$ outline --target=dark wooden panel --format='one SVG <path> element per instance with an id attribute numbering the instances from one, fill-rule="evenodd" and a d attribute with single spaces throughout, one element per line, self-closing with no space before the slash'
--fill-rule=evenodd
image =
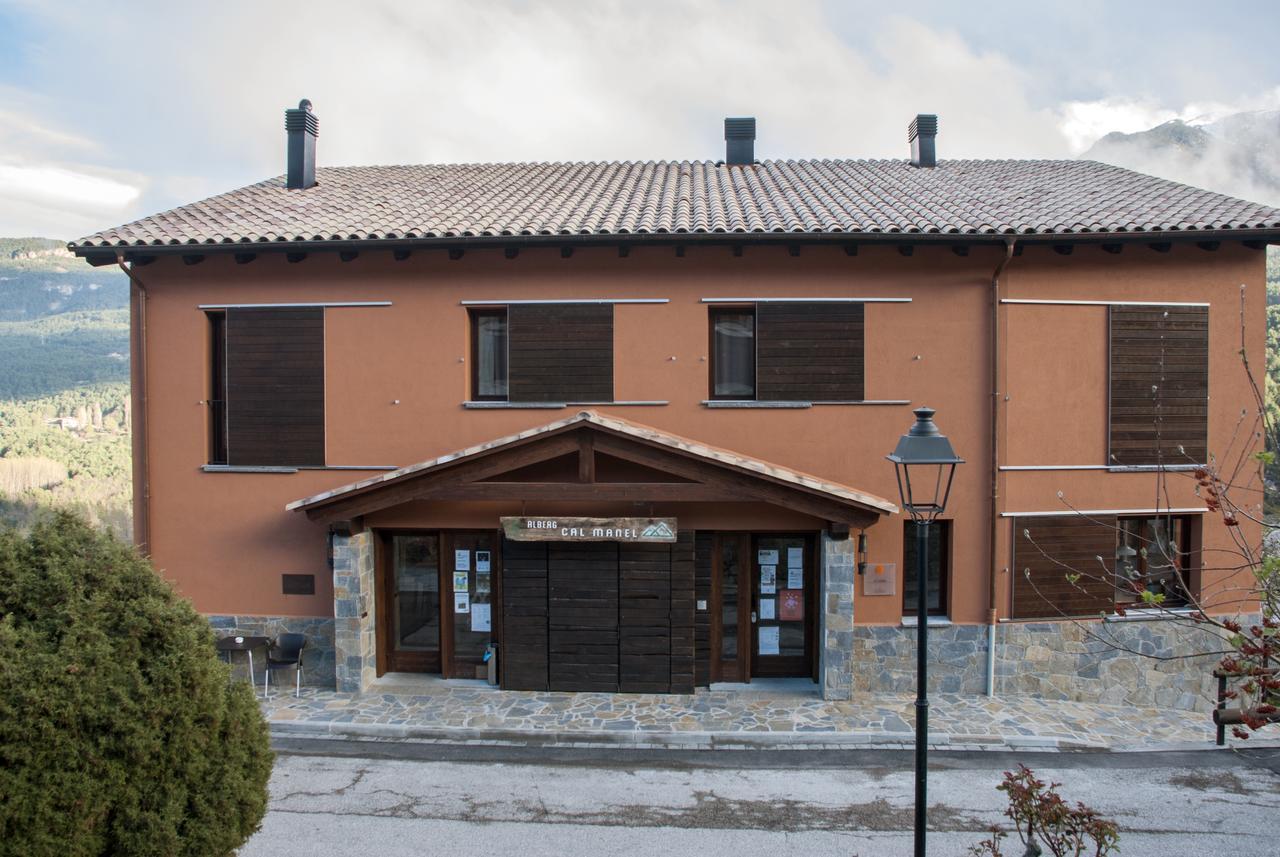
<path id="1" fill-rule="evenodd" d="M 543 543 L 523 543 L 504 541 L 502 551 L 502 598 L 503 604 L 502 637 L 499 657 L 502 667 L 504 688 L 518 690 L 548 690 L 548 600 L 547 545 Z"/>
<path id="2" fill-rule="evenodd" d="M 668 692 L 671 684 L 670 654 L 671 646 L 671 546 L 667 544 L 645 544 L 625 543 L 619 545 L 619 686 L 623 692 Z"/>
<path id="3" fill-rule="evenodd" d="M 864 396 L 864 306 L 858 303 L 808 304 L 786 303 L 762 303 L 757 306 L 757 398 L 765 400 L 829 401 L 836 400 L 861 400 Z"/>
<path id="4" fill-rule="evenodd" d="M 228 309 L 226 322 L 227 460 L 232 465 L 295 466 L 325 464 L 324 308 L 300 308 L 292 309 Z"/>
<path id="5" fill-rule="evenodd" d="M 515 402 L 606 402 L 613 400 L 613 306 L 609 304 L 569 304 L 517 305 L 508 308 L 509 340 L 509 400 Z"/>
<path id="6" fill-rule="evenodd" d="M 1062 616 L 1093 616 L 1114 610 L 1115 590 L 1112 576 L 1117 543 L 1116 517 L 1047 516 L 1014 519 L 1013 584 L 1013 619 L 1056 618 Z M 1074 574 L 1080 575 L 1074 584 L 1067 577 Z"/>
<path id="7" fill-rule="evenodd" d="M 1207 459 L 1208 339 L 1208 307 L 1145 307 L 1111 306 L 1110 311 L 1110 387 L 1109 464 L 1134 465 L 1201 463 Z"/>
<path id="8" fill-rule="evenodd" d="M 694 539 L 695 602 L 705 602 L 709 607 L 705 610 L 695 610 L 695 683 L 701 687 L 708 687 L 712 679 L 710 665 L 711 657 L 712 577 L 712 565 L 715 540 L 713 532 L 697 532 Z"/>
<path id="9" fill-rule="evenodd" d="M 617 691 L 619 687 L 619 602 L 618 545 L 613 543 L 575 543 L 549 542 L 547 550 L 548 611 L 548 677 L 550 690 L 579 691 Z"/>
<path id="10" fill-rule="evenodd" d="M 691 694 L 695 691 L 695 555 L 693 531 L 683 530 L 678 533 L 677 541 L 671 548 L 671 692 Z"/>

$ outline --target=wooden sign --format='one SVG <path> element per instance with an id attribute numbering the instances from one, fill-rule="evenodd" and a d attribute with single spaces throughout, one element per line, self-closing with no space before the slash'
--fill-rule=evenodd
<path id="1" fill-rule="evenodd" d="M 672 543 L 676 541 L 677 523 L 675 518 L 613 518 L 520 516 L 500 518 L 506 538 L 515 541 L 566 541 L 579 542 L 602 541 L 656 543 Z"/>

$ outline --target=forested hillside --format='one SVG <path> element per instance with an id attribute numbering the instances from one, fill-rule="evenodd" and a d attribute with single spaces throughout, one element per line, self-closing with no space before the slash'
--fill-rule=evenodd
<path id="1" fill-rule="evenodd" d="M 93 269 L 68 254 L 62 241 L 31 239 L 0 239 L 0 520 L 23 523 L 41 508 L 54 505 L 75 507 L 94 521 L 126 537 L 130 530 L 130 420 L 128 412 L 128 289 L 126 277 L 116 268 Z"/>

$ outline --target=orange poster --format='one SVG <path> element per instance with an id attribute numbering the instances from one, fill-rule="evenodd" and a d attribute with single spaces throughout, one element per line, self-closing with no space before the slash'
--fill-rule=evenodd
<path id="1" fill-rule="evenodd" d="M 804 605 L 803 590 L 795 589 L 788 589 L 780 591 L 779 604 L 779 619 L 785 621 L 798 621 L 804 619 Z"/>

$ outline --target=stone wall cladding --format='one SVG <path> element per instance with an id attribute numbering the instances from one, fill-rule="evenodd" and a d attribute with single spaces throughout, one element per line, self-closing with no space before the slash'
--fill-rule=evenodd
<path id="1" fill-rule="evenodd" d="M 365 531 L 350 536 L 334 535 L 334 595 L 335 687 L 339 692 L 358 693 L 376 679 L 376 642 L 373 535 Z"/>
<path id="2" fill-rule="evenodd" d="M 328 617 L 294 617 L 247 615 L 208 615 L 207 619 L 218 636 L 257 636 L 274 637 L 282 633 L 300 633 L 306 636 L 307 642 L 304 650 L 302 680 L 304 685 L 333 688 L 335 679 L 335 621 Z M 261 681 L 262 664 L 259 652 L 255 652 L 256 681 Z M 243 656 L 235 655 L 235 663 L 238 669 Z M 292 684 L 293 676 L 289 672 L 287 682 Z"/>
<path id="3" fill-rule="evenodd" d="M 1001 623 L 996 629 L 996 695 L 1020 694 L 1049 699 L 1209 712 L 1214 707 L 1216 684 L 1211 673 L 1218 659 L 1213 656 L 1186 657 L 1192 653 L 1220 649 L 1208 630 L 1184 620 L 1167 618 L 1159 620 Z M 852 684 L 854 693 L 909 692 L 915 689 L 916 627 L 898 626 L 856 626 L 853 633 Z M 988 628 L 984 625 L 929 626 L 929 690 L 978 695 L 986 691 L 986 659 Z"/>
<path id="4" fill-rule="evenodd" d="M 824 531 L 821 540 L 821 595 L 819 673 L 823 699 L 829 700 L 846 700 L 851 698 L 853 687 L 851 680 L 854 651 L 854 589 L 856 573 L 854 538 L 848 537 L 842 540 L 831 539 Z"/>

